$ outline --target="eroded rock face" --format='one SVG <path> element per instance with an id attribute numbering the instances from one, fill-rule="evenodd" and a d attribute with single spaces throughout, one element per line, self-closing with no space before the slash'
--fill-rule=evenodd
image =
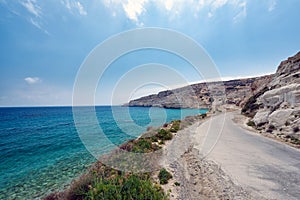
<path id="1" fill-rule="evenodd" d="M 296 137 L 296 139 L 300 139 L 300 130 L 299 132 L 300 124 L 299 114 L 300 112 L 300 52 L 295 55 L 296 56 L 291 57 L 284 61 L 279 65 L 278 69 L 271 82 L 267 86 L 267 90 L 260 95 L 255 98 L 255 104 L 258 105 L 256 110 L 253 110 L 253 120 L 258 127 L 258 128 L 263 129 L 269 130 L 269 132 L 277 133 L 278 134 L 289 135 L 289 137 Z M 273 127 L 271 131 L 269 127 Z M 246 114 L 248 112 L 243 112 Z"/>
<path id="2" fill-rule="evenodd" d="M 220 82 L 202 83 L 195 84 L 177 89 L 164 91 L 157 94 L 151 95 L 134 100 L 130 101 L 127 106 L 161 107 L 168 108 L 205 108 L 218 107 L 218 105 L 228 104 L 232 104 L 238 106 L 244 105 L 247 99 L 263 86 L 270 82 L 272 75 L 267 76 L 259 77 L 254 78 L 242 79 Z"/>

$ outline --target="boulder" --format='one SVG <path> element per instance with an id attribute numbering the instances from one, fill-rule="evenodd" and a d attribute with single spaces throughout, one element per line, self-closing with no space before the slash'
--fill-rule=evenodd
<path id="1" fill-rule="evenodd" d="M 283 126 L 285 126 L 287 119 L 289 119 L 290 115 L 292 114 L 294 110 L 292 109 L 280 109 L 282 110 L 277 110 L 272 113 L 269 116 L 269 120 L 268 118 L 269 123 L 273 125 L 277 128 L 279 128 Z"/>
<path id="2" fill-rule="evenodd" d="M 257 112 L 253 119 L 254 123 L 257 125 L 264 124 L 269 122 L 268 119 L 270 112 L 271 111 L 261 111 Z"/>

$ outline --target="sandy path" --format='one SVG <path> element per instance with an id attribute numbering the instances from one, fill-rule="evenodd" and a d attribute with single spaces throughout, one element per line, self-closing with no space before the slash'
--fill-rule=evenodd
<path id="1" fill-rule="evenodd" d="M 171 199 L 180 199 L 184 200 L 201 199 L 255 199 L 240 187 L 231 181 L 230 177 L 225 174 L 219 167 L 218 165 L 211 161 L 205 160 L 194 146 L 198 142 L 195 139 L 196 134 L 195 132 L 201 123 L 195 123 L 195 124 L 183 130 L 179 131 L 173 140 L 166 147 L 164 156 L 161 161 L 161 165 L 168 169 L 173 174 L 174 178 L 167 185 L 163 186 L 166 191 L 172 190 L 170 194 Z M 175 181 L 176 182 L 180 183 L 180 186 L 174 186 Z"/>
<path id="2" fill-rule="evenodd" d="M 263 137 L 243 129 L 236 125 L 232 120 L 234 114 L 230 113 L 225 116 L 224 114 L 213 117 L 209 120 L 201 124 L 197 123 L 179 132 L 172 141 L 165 149 L 165 156 L 160 163 L 174 174 L 174 178 L 169 184 L 163 187 L 167 190 L 171 189 L 171 199 L 278 199 L 300 199 L 300 151 L 278 142 Z M 180 186 L 174 186 L 174 181 L 180 182 Z M 222 130 L 220 138 L 218 130 Z M 203 154 L 207 155 L 203 160 Z"/>

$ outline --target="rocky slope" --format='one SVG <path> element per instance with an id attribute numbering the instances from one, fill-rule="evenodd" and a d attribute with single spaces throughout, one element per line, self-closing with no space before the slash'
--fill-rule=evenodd
<path id="1" fill-rule="evenodd" d="M 250 124 L 260 130 L 264 130 L 270 133 L 276 134 L 280 136 L 291 140 L 295 143 L 299 143 L 300 135 L 299 127 L 300 129 L 300 51 L 295 56 L 291 57 L 286 60 L 281 62 L 271 82 L 248 100 L 242 110 L 243 113 L 248 116 L 253 118 Z"/>
<path id="2" fill-rule="evenodd" d="M 184 87 L 172 90 L 163 91 L 156 94 L 151 95 L 134 100 L 131 101 L 126 105 L 131 106 L 155 107 L 174 108 L 211 108 L 213 105 L 232 104 L 239 106 L 244 105 L 246 101 L 249 97 L 253 95 L 265 85 L 272 79 L 272 74 L 267 76 L 257 77 L 253 78 L 241 79 L 219 82 L 200 83 L 191 85 Z"/>

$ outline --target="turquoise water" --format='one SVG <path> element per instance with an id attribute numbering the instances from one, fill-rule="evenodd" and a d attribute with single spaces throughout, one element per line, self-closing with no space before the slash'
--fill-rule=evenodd
<path id="1" fill-rule="evenodd" d="M 0 199 L 29 199 L 40 198 L 49 192 L 61 189 L 73 179 L 81 174 L 96 160 L 87 150 L 80 139 L 75 126 L 71 107 L 35 107 L 31 108 L 0 108 Z M 186 109 L 182 110 L 172 109 L 133 107 L 129 108 L 129 112 L 131 119 L 126 115 L 128 107 L 118 107 L 100 106 L 95 108 L 97 119 L 97 123 L 90 123 L 88 116 L 93 114 L 93 110 L 89 107 L 75 108 L 78 110 L 82 109 L 82 116 L 85 120 L 75 123 L 83 127 L 87 127 L 87 130 L 100 125 L 105 135 L 113 144 L 118 145 L 128 140 L 139 136 L 149 125 L 154 126 L 158 126 L 175 119 L 179 119 L 189 115 L 193 115 L 206 112 L 206 110 L 198 110 Z M 99 144 L 100 147 L 106 150 L 114 147 Z"/>

